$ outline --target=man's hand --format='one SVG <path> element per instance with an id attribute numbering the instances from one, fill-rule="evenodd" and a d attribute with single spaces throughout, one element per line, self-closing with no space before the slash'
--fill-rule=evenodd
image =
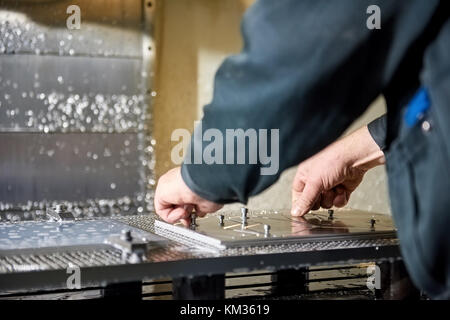
<path id="1" fill-rule="evenodd" d="M 189 188 L 184 182 L 181 176 L 180 166 L 176 168 L 172 169 L 160 177 L 156 188 L 154 204 L 156 212 L 165 222 L 173 223 L 180 221 L 187 226 L 190 222 L 190 215 L 195 210 L 196 215 L 202 217 L 208 213 L 214 212 L 222 208 L 224 206 L 209 201 L 202 198 L 189 189 Z"/>
<path id="2" fill-rule="evenodd" d="M 325 208 L 329 208 L 333 206 L 342 207 L 346 205 L 351 194 L 361 182 L 365 173 L 371 168 L 384 163 L 384 154 L 372 138 L 366 126 L 335 142 L 318 153 L 300 164 L 293 182 L 292 191 L 292 209 L 291 214 L 294 216 L 302 216 L 311 210 L 316 210 L 321 207 Z"/>

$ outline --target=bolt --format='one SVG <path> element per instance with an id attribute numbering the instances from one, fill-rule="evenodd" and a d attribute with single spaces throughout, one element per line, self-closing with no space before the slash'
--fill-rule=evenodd
<path id="1" fill-rule="evenodd" d="M 196 221 L 197 215 L 194 213 L 192 213 L 191 216 L 191 225 L 190 223 L 191 228 L 195 228 L 197 226 Z"/>
<path id="2" fill-rule="evenodd" d="M 224 215 L 220 214 L 222 215 L 219 215 L 219 225 L 222 226 L 224 225 Z"/>
<path id="3" fill-rule="evenodd" d="M 332 209 L 328 209 L 328 216 L 329 214 L 328 219 L 332 220 L 333 218 L 334 210 Z"/>
<path id="4" fill-rule="evenodd" d="M 264 224 L 264 236 L 267 237 L 269 236 L 270 232 L 270 227 L 271 229 L 270 225 L 266 224 Z"/>
<path id="5" fill-rule="evenodd" d="M 247 223 L 247 219 L 248 219 L 247 215 L 248 213 L 248 209 L 246 207 L 242 207 L 241 210 L 241 214 L 242 224 L 246 225 Z"/>
<path id="6" fill-rule="evenodd" d="M 65 212 L 67 210 L 67 206 L 63 203 L 59 204 L 57 204 L 54 209 L 56 211 L 54 212 L 60 213 Z"/>
<path id="7" fill-rule="evenodd" d="M 131 232 L 130 230 L 122 230 L 120 239 L 124 241 L 128 241 L 130 242 L 132 241 L 132 237 Z"/>
<path id="8" fill-rule="evenodd" d="M 375 225 L 376 221 L 374 217 L 372 217 L 370 221 L 371 225 L 371 228 L 374 229 L 375 227 Z"/>

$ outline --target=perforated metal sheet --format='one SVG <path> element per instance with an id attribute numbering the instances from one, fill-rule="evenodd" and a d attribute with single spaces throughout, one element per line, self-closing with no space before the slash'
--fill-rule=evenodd
<path id="1" fill-rule="evenodd" d="M 38 222 L 33 222 L 29 221 L 18 224 L 0 224 L 0 250 L 35 249 L 50 247 L 89 245 L 99 245 L 104 244 L 107 238 L 113 236 L 120 236 L 122 230 L 130 230 L 133 237 L 138 238 L 146 238 L 150 239 L 154 236 L 150 233 L 117 221 L 103 219 L 105 220 L 83 220 L 63 223 L 46 221 Z"/>
<path id="2" fill-rule="evenodd" d="M 143 262 L 135 264 L 124 262 L 121 251 L 106 245 L 98 245 L 36 249 L 25 249 L 13 251 L 0 251 L 0 290 L 19 290 L 35 288 L 64 288 L 67 280 L 67 266 L 71 263 L 81 268 L 82 276 L 81 281 L 83 287 L 103 285 L 117 282 L 138 281 L 168 277 L 190 276 L 231 272 L 246 272 L 252 270 L 294 268 L 312 265 L 361 261 L 376 261 L 400 258 L 397 239 L 352 239 L 341 241 L 324 241 L 254 246 L 244 246 L 217 251 L 193 244 L 191 239 L 167 233 L 167 238 L 174 240 L 163 246 L 150 247 L 147 251 Z M 117 217 L 112 220 L 146 232 L 154 232 L 154 215 L 138 215 L 137 216 Z"/>

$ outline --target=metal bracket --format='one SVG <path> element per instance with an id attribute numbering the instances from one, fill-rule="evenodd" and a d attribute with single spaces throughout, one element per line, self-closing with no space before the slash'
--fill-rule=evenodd
<path id="1" fill-rule="evenodd" d="M 145 238 L 137 238 L 133 237 L 130 230 L 122 230 L 122 235 L 118 236 L 110 236 L 105 242 L 122 251 L 122 260 L 132 263 L 137 263 L 142 262 L 145 258 L 145 254 L 148 248 L 149 240 Z"/>
<path id="2" fill-rule="evenodd" d="M 74 215 L 69 211 L 67 210 L 67 206 L 63 204 L 59 204 L 53 207 L 47 208 L 46 213 L 50 220 L 59 222 L 63 222 L 74 221 L 75 219 Z"/>

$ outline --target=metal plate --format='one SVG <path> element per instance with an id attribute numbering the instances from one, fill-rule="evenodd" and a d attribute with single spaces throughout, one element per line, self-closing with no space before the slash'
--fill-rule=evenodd
<path id="1" fill-rule="evenodd" d="M 29 131 L 46 133 L 53 132 L 133 132 L 145 130 L 147 117 L 145 111 L 144 98 L 141 80 L 142 64 L 140 60 L 135 59 L 79 57 L 62 57 L 19 55 L 0 55 L 0 131 Z"/>
<path id="2" fill-rule="evenodd" d="M 383 214 L 375 214 L 358 210 L 341 209 L 335 210 L 332 217 L 325 211 L 317 211 L 310 213 L 304 217 L 292 217 L 289 212 L 263 211 L 249 213 L 246 225 L 242 220 L 240 215 L 232 214 L 224 217 L 224 224 L 220 224 L 217 215 L 209 215 L 203 218 L 197 218 L 195 227 L 186 228 L 180 224 L 172 225 L 159 221 L 155 221 L 155 231 L 161 235 L 168 233 L 178 233 L 183 236 L 204 244 L 221 249 L 246 245 L 260 245 L 278 243 L 285 243 L 291 241 L 312 241 L 355 238 L 395 237 L 395 229 L 391 217 Z M 270 226 L 270 232 L 266 233 L 264 229 L 265 224 Z M 375 223 L 372 228 L 372 219 Z"/>
<path id="3" fill-rule="evenodd" d="M 0 250 L 37 249 L 52 247 L 76 246 L 85 245 L 100 245 L 105 243 L 105 240 L 112 236 L 120 236 L 123 230 L 130 230 L 133 238 L 160 239 L 152 234 L 117 221 L 111 220 L 83 220 L 77 221 L 60 223 L 58 222 L 37 222 L 31 221 L 18 224 L 4 223 L 0 223 Z"/>
<path id="4" fill-rule="evenodd" d="M 198 248 L 192 240 L 178 235 L 177 243 L 169 241 L 167 245 L 149 248 L 144 262 L 135 264 L 124 264 L 120 250 L 95 246 L 86 246 L 75 249 L 68 247 L 41 249 L 23 249 L 16 253 L 13 251 L 0 251 L 0 291 L 11 290 L 19 290 L 67 288 L 67 265 L 71 263 L 81 268 L 81 287 L 103 286 L 107 283 L 138 281 L 171 277 L 191 276 L 232 272 L 246 272 L 254 270 L 270 270 L 329 264 L 341 264 L 346 262 L 391 260 L 400 258 L 397 238 L 356 239 L 320 241 L 290 242 L 257 246 L 234 247 L 219 251 L 215 251 Z M 139 215 L 137 216 L 117 217 L 113 220 L 153 233 L 154 215 Z"/>
<path id="5" fill-rule="evenodd" d="M 53 55 L 72 55 L 140 57 L 142 53 L 141 45 L 142 13 L 142 0 L 79 0 L 75 2 L 65 0 L 53 1 L 0 0 L 0 53 L 27 53 Z M 67 25 L 67 19 L 72 15 L 67 13 L 68 7 L 74 4 L 80 6 L 81 20 L 80 29 L 68 30 Z"/>
<path id="6" fill-rule="evenodd" d="M 29 133 L 1 133 L 0 138 L 0 178 L 2 182 L 0 186 L 0 209 L 9 203 L 25 205 L 29 202 L 52 201 L 86 201 L 90 199 L 112 199 L 126 196 L 131 197 L 144 192 L 143 186 L 138 183 L 143 167 L 140 162 L 140 155 L 138 149 L 138 139 L 136 134 L 58 134 L 44 135 Z"/>

